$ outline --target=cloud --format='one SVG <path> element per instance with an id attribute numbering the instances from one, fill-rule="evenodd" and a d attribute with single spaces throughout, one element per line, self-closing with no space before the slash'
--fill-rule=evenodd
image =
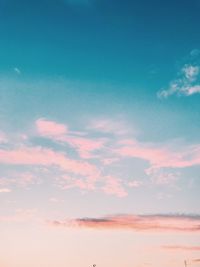
<path id="1" fill-rule="evenodd" d="M 194 259 L 191 261 L 198 263 L 200 262 L 200 259 Z"/>
<path id="2" fill-rule="evenodd" d="M 47 120 L 43 118 L 41 118 L 35 121 L 38 133 L 42 136 L 47 137 L 57 137 L 62 136 L 62 135 L 67 133 L 68 131 L 68 129 L 66 125 L 58 123 L 53 121 Z"/>
<path id="3" fill-rule="evenodd" d="M 89 129 L 95 131 L 100 132 L 105 134 L 122 135 L 129 133 L 130 131 L 129 127 L 123 122 L 119 119 L 119 120 L 114 121 L 110 119 L 96 119 L 91 122 L 88 128 Z"/>
<path id="4" fill-rule="evenodd" d="M 191 246 L 175 245 L 166 245 L 161 247 L 164 249 L 171 250 L 176 250 L 191 251 L 200 251 L 200 246 Z"/>
<path id="5" fill-rule="evenodd" d="M 198 74 L 199 76 L 200 68 L 198 66 L 186 65 L 185 65 L 182 70 L 183 74 L 186 78 L 188 80 L 191 82 L 196 81 Z"/>
<path id="6" fill-rule="evenodd" d="M 126 184 L 131 188 L 137 188 L 143 185 L 143 184 L 144 183 L 139 180 L 132 180 Z"/>
<path id="7" fill-rule="evenodd" d="M 10 193 L 12 190 L 8 188 L 0 188 L 0 193 Z"/>
<path id="8" fill-rule="evenodd" d="M 73 220 L 65 220 L 61 221 L 57 220 L 48 222 L 51 226 L 72 227 L 84 228 L 99 229 L 107 229 L 112 230 L 116 229 L 137 231 L 158 232 L 189 232 L 193 233 L 200 232 L 200 215 L 186 215 L 182 214 L 182 215 L 177 214 L 173 215 L 169 214 L 164 215 L 160 214 L 155 214 L 151 215 L 117 215 L 107 216 L 99 218 L 81 218 Z"/>
<path id="9" fill-rule="evenodd" d="M 0 186 L 7 186 L 11 187 L 13 186 L 23 188 L 28 188 L 30 185 L 37 184 L 41 183 L 40 179 L 37 178 L 33 173 L 29 172 L 22 172 L 24 173 L 17 172 L 13 172 L 11 176 L 9 177 L 0 177 Z"/>
<path id="10" fill-rule="evenodd" d="M 186 90 L 188 90 L 187 93 L 188 96 L 193 94 L 200 93 L 200 85 L 194 85 L 196 86 L 191 86 Z"/>
<path id="11" fill-rule="evenodd" d="M 61 199 L 55 197 L 51 197 L 50 199 L 49 197 L 49 202 L 56 203 L 60 203 L 65 202 L 63 201 L 65 200 Z"/>
<path id="12" fill-rule="evenodd" d="M 62 189 L 79 188 L 83 192 L 86 190 L 94 190 L 99 189 L 97 190 L 102 191 L 106 194 L 109 195 L 113 195 L 121 198 L 127 196 L 127 192 L 124 186 L 125 183 L 124 183 L 122 179 L 113 176 L 107 175 L 101 175 L 98 181 L 98 187 L 97 189 L 94 185 L 94 181 L 89 178 L 83 179 L 65 174 L 57 179 L 57 183 L 60 188 Z"/>
<path id="13" fill-rule="evenodd" d="M 19 75 L 21 74 L 21 72 L 19 68 L 15 67 L 14 70 L 15 73 Z"/>
<path id="14" fill-rule="evenodd" d="M 68 171 L 75 174 L 85 176 L 92 177 L 94 181 L 98 178 L 100 174 L 95 165 L 89 164 L 91 163 L 71 159 L 67 157 L 64 153 L 58 152 L 53 151 L 53 150 L 40 147 L 25 147 L 25 146 L 19 149 L 10 150 L 6 150 L 0 149 L 0 162 L 4 164 L 21 165 L 26 165 L 49 166 L 56 166 L 63 170 Z"/>
<path id="15" fill-rule="evenodd" d="M 180 177 L 180 173 L 178 172 L 167 171 L 164 169 L 163 169 L 150 168 L 145 170 L 146 174 L 151 177 L 151 181 L 155 184 L 160 185 L 174 185 L 175 183 L 179 178 Z"/>
<path id="16" fill-rule="evenodd" d="M 81 159 L 99 159 L 105 166 L 120 160 L 120 157 L 136 158 L 148 161 L 150 165 L 150 169 L 171 168 L 183 168 L 200 165 L 200 145 L 198 144 L 190 146 L 189 145 L 175 148 L 174 144 L 157 144 L 145 142 L 143 143 L 135 139 L 123 139 L 125 136 L 118 136 L 117 139 L 101 137 L 96 138 L 92 137 L 78 136 L 63 124 L 60 124 L 54 121 L 40 119 L 36 121 L 37 132 L 44 137 L 49 138 L 53 141 L 68 145 L 77 151 Z M 103 121 L 97 121 L 92 123 L 89 129 L 97 131 L 98 134 L 106 132 L 107 133 L 115 133 L 116 129 L 120 128 L 118 124 L 109 120 L 105 120 Z M 158 183 L 166 184 L 170 180 L 176 180 L 177 175 L 175 175 L 172 173 L 160 173 L 156 173 Z M 193 70 L 189 70 L 187 74 L 191 77 L 194 77 Z M 85 132 L 85 135 L 89 136 L 91 132 Z"/>
<path id="17" fill-rule="evenodd" d="M 183 148 L 174 150 L 174 147 L 172 150 L 172 145 L 145 143 L 138 142 L 137 140 L 123 140 L 119 142 L 119 147 L 114 151 L 119 155 L 124 157 L 128 157 L 139 158 L 148 161 L 152 167 L 156 169 L 165 168 L 182 168 L 194 166 L 196 165 L 200 165 L 200 145 L 198 144 L 190 146 L 186 146 Z"/>
<path id="18" fill-rule="evenodd" d="M 77 177 L 72 176 L 65 174 L 60 177 L 56 179 L 58 187 L 64 190 L 74 188 L 78 188 L 82 191 L 88 190 L 92 190 L 96 189 L 95 186 L 95 179 L 92 177 L 85 177 L 85 179 L 84 179 Z"/>
<path id="19" fill-rule="evenodd" d="M 104 123 L 99 123 L 94 127 L 86 128 L 81 133 L 71 130 L 69 125 L 42 118 L 35 120 L 35 128 L 37 131 L 37 137 L 39 136 L 60 144 L 56 149 L 43 147 L 43 140 L 38 139 L 41 145 L 33 146 L 28 142 L 29 137 L 20 140 L 21 145 L 16 146 L 12 141 L 9 146 L 0 148 L 0 163 L 10 165 L 21 165 L 28 169 L 23 175 L 9 179 L 0 179 L 0 185 L 4 188 L 15 186 L 26 187 L 30 185 L 38 183 L 35 175 L 30 175 L 30 168 L 37 167 L 41 167 L 46 168 L 50 171 L 56 170 L 58 177 L 55 178 L 56 185 L 61 189 L 78 188 L 81 190 L 98 190 L 110 195 L 114 195 L 118 197 L 125 197 L 128 193 L 131 187 L 138 187 L 145 186 L 145 184 L 135 179 L 127 181 L 127 178 L 122 176 L 122 171 L 120 175 L 116 175 L 116 168 L 112 169 L 110 165 L 116 163 L 113 167 L 122 168 L 122 164 L 124 160 L 135 158 L 146 161 L 147 166 L 144 171 L 146 175 L 150 177 L 150 183 L 161 185 L 174 185 L 180 176 L 178 169 L 200 165 L 200 144 L 188 145 L 178 142 L 159 143 L 141 142 L 136 139 L 129 139 L 129 134 L 105 137 L 104 132 Z M 113 134 L 113 126 L 105 129 Z M 65 152 L 62 150 L 71 152 L 70 156 Z M 115 122 L 111 123 L 108 125 L 115 125 Z M 15 138 L 16 144 L 19 139 Z"/>
<path id="20" fill-rule="evenodd" d="M 22 223 L 27 221 L 31 221 L 36 219 L 36 215 L 37 211 L 36 209 L 17 209 L 13 212 L 15 213 L 11 215 L 0 216 L 0 223 Z"/>
<path id="21" fill-rule="evenodd" d="M 73 136 L 64 136 L 60 138 L 59 139 L 58 141 L 64 142 L 68 144 L 72 147 L 76 149 L 78 152 L 80 157 L 84 159 L 91 158 L 95 158 L 96 156 L 90 152 L 93 152 L 103 148 L 106 141 L 105 139 L 93 139 L 81 137 Z"/>
<path id="22" fill-rule="evenodd" d="M 105 179 L 105 184 L 102 188 L 102 189 L 106 194 L 111 195 L 115 195 L 119 197 L 123 197 L 127 196 L 127 193 L 122 184 L 122 183 L 121 179 L 111 176 L 106 176 Z"/>
<path id="23" fill-rule="evenodd" d="M 2 143 L 6 143 L 8 140 L 6 136 L 6 134 L 1 131 L 0 132 L 0 145 Z"/>
<path id="24" fill-rule="evenodd" d="M 200 55 L 200 50 L 196 49 L 193 49 L 190 53 L 190 54 L 192 57 L 196 57 Z"/>
<path id="25" fill-rule="evenodd" d="M 119 161 L 119 158 L 115 157 L 113 158 L 104 158 L 101 160 L 104 165 L 110 165 L 114 163 Z"/>
<path id="26" fill-rule="evenodd" d="M 198 57 L 199 57 L 199 50 L 194 50 L 190 53 L 191 59 L 191 60 L 195 58 L 196 62 L 188 63 L 190 64 L 185 64 L 177 74 L 177 78 L 171 81 L 169 86 L 168 88 L 163 90 L 163 89 L 157 94 L 159 98 L 166 98 L 174 94 L 179 95 L 190 96 L 194 94 L 200 93 L 200 61 Z"/>
<path id="27" fill-rule="evenodd" d="M 95 157 L 91 152 L 101 149 L 104 145 L 107 139 L 103 138 L 92 138 L 80 137 L 79 133 L 70 131 L 68 127 L 66 125 L 58 123 L 54 121 L 47 120 L 42 118 L 40 118 L 35 122 L 37 130 L 40 135 L 44 137 L 49 138 L 54 141 L 66 144 L 76 149 L 80 157 L 84 159 L 92 158 L 96 158 Z"/>
<path id="28" fill-rule="evenodd" d="M 98 189 L 106 194 L 113 195 L 120 197 L 126 196 L 127 194 L 120 178 L 113 177 L 108 174 L 102 174 L 101 170 L 104 165 L 101 159 L 105 159 L 106 154 L 105 149 L 106 138 L 98 137 L 100 138 L 93 138 L 82 136 L 73 131 L 69 130 L 69 127 L 64 124 L 42 118 L 41 118 L 35 121 L 36 131 L 37 129 L 37 135 L 47 138 L 53 141 L 68 145 L 80 154 L 81 160 L 69 158 L 65 153 L 40 146 L 33 146 L 22 145 L 18 148 L 11 148 L 12 144 L 8 149 L 4 148 L 0 149 L 0 163 L 12 165 L 22 165 L 31 167 L 36 166 L 43 166 L 49 168 L 56 167 L 60 169 L 56 171 L 60 174 L 55 180 L 58 187 L 62 189 L 77 188 L 84 190 L 96 190 L 96 181 L 100 181 Z M 21 186 L 26 187 L 36 182 L 33 176 L 24 174 L 16 178 L 11 177 L 11 179 L 0 179 L 0 183 L 4 186 Z M 85 159 L 95 159 L 95 162 L 91 163 Z M 93 154 L 97 151 L 101 151 L 99 155 Z M 84 135 L 88 135 L 87 131 Z M 97 156 L 98 164 L 96 158 Z"/>

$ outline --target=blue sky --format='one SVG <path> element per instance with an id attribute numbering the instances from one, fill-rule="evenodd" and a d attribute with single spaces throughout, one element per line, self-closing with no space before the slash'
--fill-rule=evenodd
<path id="1" fill-rule="evenodd" d="M 182 266 L 185 259 L 189 265 L 199 266 L 199 237 L 200 211 L 199 206 L 200 162 L 200 35 L 198 30 L 200 5 L 199 0 L 183 1 L 158 1 L 80 0 L 34 1 L 0 0 L 0 228 L 3 234 L 0 243 L 0 265 L 7 267 L 38 267 L 91 266 L 94 262 L 97 266 L 154 267 Z"/>
<path id="2" fill-rule="evenodd" d="M 151 72 L 159 72 L 159 76 L 165 81 L 174 75 L 173 70 L 178 61 L 187 56 L 190 51 L 198 47 L 199 42 L 198 25 L 199 1 L 182 1 L 181 6 L 179 2 L 170 1 L 163 3 L 156 1 L 105 1 L 91 0 L 88 4 L 83 1 L 60 1 L 1 1 L 1 70 L 8 71 L 16 65 L 27 74 L 49 75 L 62 75 L 70 79 L 77 79 L 102 82 L 114 82 L 145 87 L 151 82 L 157 86 L 162 86 L 161 80 L 151 76 Z"/>

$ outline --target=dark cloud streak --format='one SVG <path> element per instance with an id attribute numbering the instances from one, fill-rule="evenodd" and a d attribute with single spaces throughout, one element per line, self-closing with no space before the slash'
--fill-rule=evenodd
<path id="1" fill-rule="evenodd" d="M 200 232 L 200 215 L 196 214 L 161 214 L 139 215 L 132 215 L 115 215 L 107 216 L 99 218 L 79 218 L 71 220 L 55 221 L 51 221 L 50 224 L 54 226 L 69 227 L 85 228 L 94 229 L 107 229 L 112 230 L 116 229 L 138 231 L 168 232 L 166 231 L 173 232 Z"/>

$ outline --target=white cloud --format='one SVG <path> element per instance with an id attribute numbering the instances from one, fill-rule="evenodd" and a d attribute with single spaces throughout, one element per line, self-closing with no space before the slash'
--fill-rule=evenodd
<path id="1" fill-rule="evenodd" d="M 21 72 L 19 68 L 15 67 L 14 70 L 15 73 L 19 75 L 21 74 Z"/>
<path id="2" fill-rule="evenodd" d="M 137 188 L 143 185 L 143 184 L 144 183 L 139 180 L 132 180 L 126 184 L 128 185 L 128 186 L 132 188 Z"/>
<path id="3" fill-rule="evenodd" d="M 50 199 L 49 197 L 49 201 L 53 203 L 56 203 L 65 202 L 61 199 L 59 199 L 55 197 L 51 197 Z"/>
<path id="4" fill-rule="evenodd" d="M 191 95 L 196 93 L 200 93 L 200 85 L 195 85 L 197 86 L 192 86 L 187 89 L 187 95 Z"/>
<path id="5" fill-rule="evenodd" d="M 130 127 L 125 121 L 120 118 L 116 118 L 115 120 L 106 118 L 102 118 L 100 119 L 96 119 L 90 122 L 88 129 L 91 130 L 106 134 L 111 134 L 116 136 L 120 136 L 130 134 L 137 134 L 137 129 Z"/>
<path id="6" fill-rule="evenodd" d="M 184 64 L 184 65 L 178 73 L 177 78 L 171 81 L 168 88 L 166 89 L 162 89 L 162 90 L 158 92 L 157 96 L 160 98 L 166 98 L 174 94 L 179 95 L 189 96 L 195 94 L 200 93 L 200 63 L 197 57 L 200 55 L 199 53 L 200 51 L 198 50 L 193 50 L 190 54 L 191 58 L 195 57 L 196 62 L 193 62 L 189 64 Z"/>
<path id="7" fill-rule="evenodd" d="M 186 65 L 185 65 L 182 70 L 183 74 L 187 80 L 191 82 L 196 81 L 197 78 L 199 74 L 200 70 L 200 68 L 198 66 Z"/>

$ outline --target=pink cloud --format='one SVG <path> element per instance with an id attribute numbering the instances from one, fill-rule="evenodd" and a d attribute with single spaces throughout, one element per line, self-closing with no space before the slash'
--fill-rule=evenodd
<path id="1" fill-rule="evenodd" d="M 154 215 L 119 215 L 107 216 L 99 218 L 83 218 L 71 220 L 57 221 L 51 221 L 50 224 L 54 226 L 71 227 L 76 227 L 96 229 L 108 229 L 112 230 L 117 229 L 137 231 L 164 232 L 189 232 L 193 233 L 200 232 L 200 215 L 162 215 L 156 214 Z"/>
<path id="2" fill-rule="evenodd" d="M 96 157 L 90 153 L 92 152 L 103 148 L 106 141 L 105 139 L 92 139 L 83 137 L 71 136 L 67 135 L 69 136 L 63 136 L 56 140 L 64 142 L 66 143 L 77 150 L 81 158 L 91 158 Z"/>
<path id="3" fill-rule="evenodd" d="M 29 185 L 36 183 L 38 183 L 38 181 L 36 181 L 36 177 L 31 173 L 27 172 L 26 173 L 20 174 L 18 174 L 18 178 L 16 179 L 16 183 L 22 187 L 27 187 Z"/>
<path id="4" fill-rule="evenodd" d="M 124 157 L 128 157 L 139 158 L 147 161 L 155 168 L 168 168 L 166 167 L 175 168 L 181 168 L 190 167 L 196 165 L 200 165 L 200 145 L 187 146 L 183 149 L 176 151 L 172 150 L 169 146 L 162 145 L 158 145 L 147 143 L 141 143 L 135 140 L 124 140 L 119 143 L 120 148 L 115 151 L 120 155 Z"/>
<path id="5" fill-rule="evenodd" d="M 31 173 L 29 172 L 20 173 L 16 172 L 16 174 L 14 171 L 10 177 L 4 178 L 6 177 L 1 177 L 0 180 L 0 186 L 13 186 L 22 187 L 24 188 L 29 186 L 33 184 L 37 184 L 40 183 L 40 180 Z"/>
<path id="6" fill-rule="evenodd" d="M 106 194 L 110 195 L 114 195 L 118 197 L 124 197 L 128 194 L 127 193 L 124 187 L 123 188 L 122 180 L 118 178 L 111 176 L 100 176 L 99 178 L 99 182 L 103 183 L 103 187 L 96 188 L 94 185 L 94 180 L 89 177 L 82 177 L 84 178 L 75 177 L 67 175 L 63 175 L 63 176 L 58 178 L 57 181 L 58 186 L 62 189 L 78 188 L 84 191 L 87 190 L 94 191 L 98 190 L 102 191 Z"/>
<path id="7" fill-rule="evenodd" d="M 63 176 L 58 179 L 57 178 L 57 183 L 60 188 L 64 190 L 72 188 L 78 188 L 82 190 L 94 190 L 95 188 L 95 182 L 93 178 L 94 177 L 86 177 L 82 178 L 72 177 L 68 175 L 63 175 Z"/>
<path id="8" fill-rule="evenodd" d="M 119 197 L 123 197 L 127 196 L 127 193 L 124 188 L 122 184 L 122 183 L 121 179 L 111 176 L 106 176 L 105 179 L 105 184 L 102 189 L 105 193 L 111 195 L 115 195 Z"/>
<path id="9" fill-rule="evenodd" d="M 70 159 L 63 153 L 52 151 L 52 150 L 39 147 L 25 147 L 15 150 L 0 150 L 0 162 L 5 164 L 20 165 L 28 165 L 57 166 L 63 170 L 71 172 L 75 174 L 92 177 L 93 180 L 96 180 L 99 176 L 99 172 L 95 166 L 87 162 Z"/>
<path id="10" fill-rule="evenodd" d="M 5 133 L 1 131 L 0 132 L 0 143 L 6 143 L 8 140 Z"/>
<path id="11" fill-rule="evenodd" d="M 166 245 L 161 247 L 164 249 L 171 250 L 184 250 L 188 251 L 186 250 L 191 251 L 200 251 L 200 246 L 191 246 L 175 245 Z"/>
<path id="12" fill-rule="evenodd" d="M 10 215 L 0 216 L 0 223 L 21 223 L 27 221 L 31 221 L 35 219 L 36 219 L 36 215 L 37 211 L 36 209 L 19 209 L 15 210 L 14 214 Z"/>
<path id="13" fill-rule="evenodd" d="M 39 134 L 43 136 L 52 137 L 59 136 L 67 133 L 68 131 L 68 129 L 66 125 L 58 123 L 53 121 L 47 120 L 43 118 L 41 118 L 36 121 L 36 127 Z"/>
<path id="14" fill-rule="evenodd" d="M 66 125 L 57 123 L 57 122 L 44 119 L 38 119 L 36 122 L 36 126 L 39 134 L 42 136 L 47 137 L 57 142 L 65 143 L 77 150 L 81 158 L 88 159 L 86 158 L 91 158 L 95 157 L 95 156 L 91 154 L 91 152 L 103 148 L 104 145 L 106 141 L 105 138 L 97 139 L 88 138 L 80 136 L 80 133 L 78 132 L 69 131 Z"/>
<path id="15" fill-rule="evenodd" d="M 8 188 L 0 188 L 0 193 L 10 193 L 12 190 Z"/>

